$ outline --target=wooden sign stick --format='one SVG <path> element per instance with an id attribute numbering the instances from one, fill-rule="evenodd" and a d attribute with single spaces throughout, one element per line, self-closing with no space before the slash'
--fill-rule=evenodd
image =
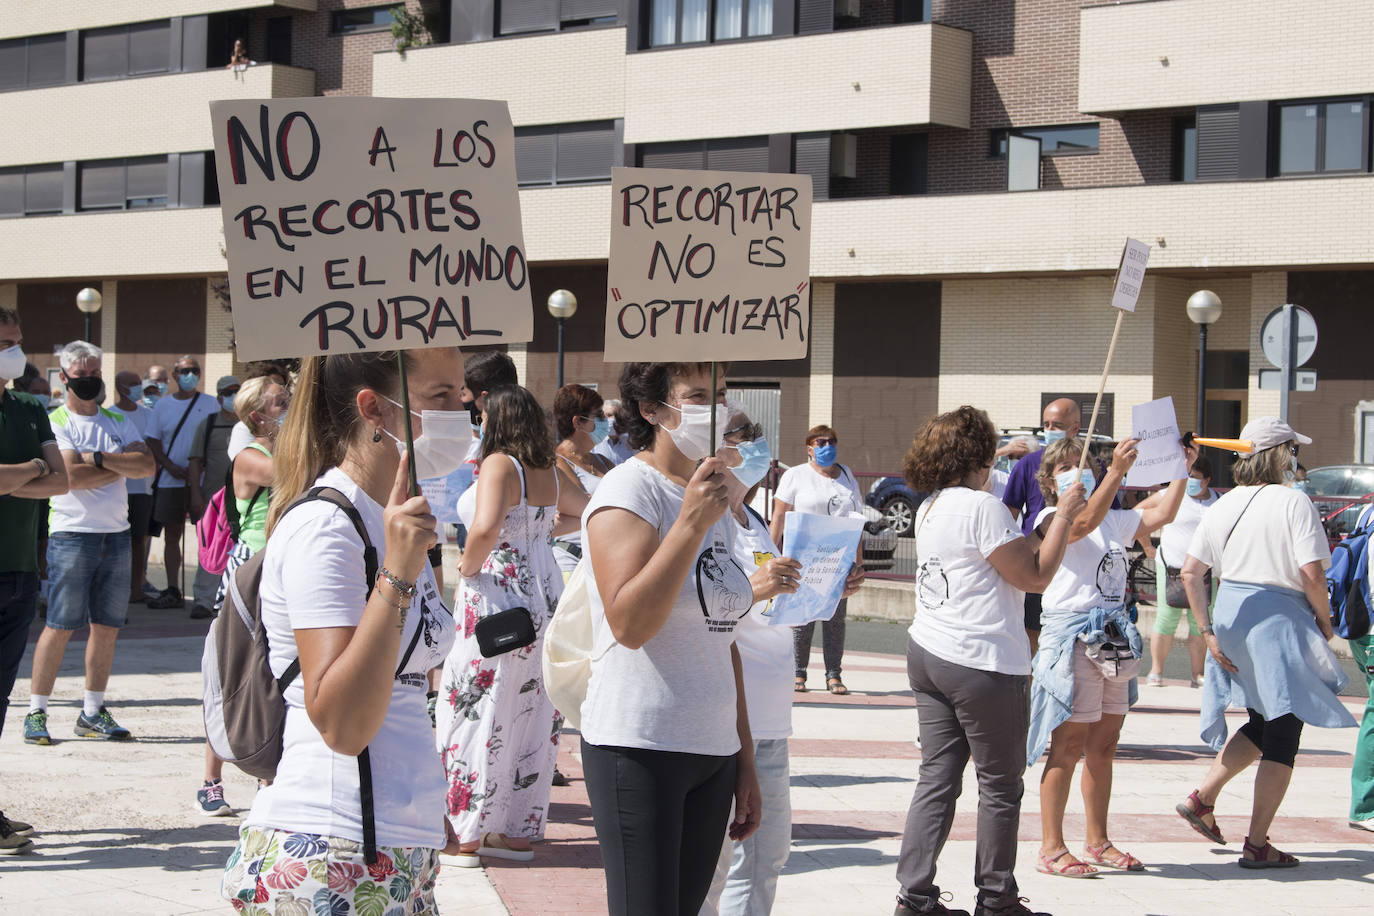
<path id="1" fill-rule="evenodd" d="M 1114 329 L 1091 415 L 1084 446 L 1081 450 L 1078 468 L 1080 472 L 1085 467 L 1099 410 L 1117 343 L 1125 312 L 1124 310 L 1118 310 Z"/>
<path id="2" fill-rule="evenodd" d="M 403 409 L 406 455 L 408 464 L 409 492 L 412 497 L 421 494 L 417 478 L 415 463 L 412 424 L 404 351 L 398 350 L 396 356 L 398 364 L 401 400 Z"/>

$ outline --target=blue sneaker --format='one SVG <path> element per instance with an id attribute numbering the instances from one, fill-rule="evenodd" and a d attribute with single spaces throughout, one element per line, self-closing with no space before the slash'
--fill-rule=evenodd
<path id="1" fill-rule="evenodd" d="M 101 706 L 99 712 L 93 717 L 88 717 L 83 713 L 78 716 L 74 730 L 76 735 L 80 737 L 93 737 L 119 741 L 129 740 L 133 737 L 128 730 L 118 725 L 105 706 Z"/>
<path id="2" fill-rule="evenodd" d="M 201 814 L 208 817 L 228 816 L 233 813 L 232 809 L 225 799 L 222 783 L 219 779 L 212 782 L 208 781 L 197 791 L 196 810 Z"/>
<path id="3" fill-rule="evenodd" d="M 30 710 L 26 715 L 24 721 L 24 743 L 47 746 L 52 744 L 51 737 L 47 729 L 47 712 L 40 710 Z"/>

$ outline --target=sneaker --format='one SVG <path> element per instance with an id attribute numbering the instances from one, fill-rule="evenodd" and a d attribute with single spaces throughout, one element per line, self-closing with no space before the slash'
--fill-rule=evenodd
<path id="1" fill-rule="evenodd" d="M 149 582 L 145 581 L 142 586 L 141 590 L 146 598 L 154 598 L 161 594 L 159 590 Z"/>
<path id="2" fill-rule="evenodd" d="M 213 610 L 200 604 L 195 604 L 190 611 L 190 619 L 208 619 L 214 616 Z"/>
<path id="3" fill-rule="evenodd" d="M 8 818 L 0 811 L 0 829 L 7 829 L 12 832 L 21 836 L 31 836 L 34 831 L 33 825 Z"/>
<path id="4" fill-rule="evenodd" d="M 570 782 L 567 776 L 564 774 L 555 766 L 552 781 L 552 786 L 563 787 L 568 786 Z"/>
<path id="5" fill-rule="evenodd" d="M 973 916 L 1051 916 L 1051 914 L 1039 911 L 1032 911 L 1024 904 L 1029 901 L 1023 897 L 1014 902 L 997 907 L 986 905 L 981 902 L 977 904 Z"/>
<path id="6" fill-rule="evenodd" d="M 101 706 L 99 712 L 93 717 L 88 717 L 83 713 L 78 716 L 74 731 L 77 736 L 102 738 L 119 741 L 129 740 L 133 737 L 128 730 L 118 725 L 105 706 Z"/>
<path id="7" fill-rule="evenodd" d="M 1161 674 L 1150 673 L 1147 677 L 1146 682 L 1147 686 L 1159 687 L 1163 685 L 1163 679 Z"/>
<path id="8" fill-rule="evenodd" d="M 184 607 L 184 598 L 176 587 L 169 587 L 147 601 L 147 608 L 152 609 L 179 609 Z"/>
<path id="9" fill-rule="evenodd" d="M 48 712 L 41 710 L 30 710 L 26 715 L 24 721 L 24 743 L 47 746 L 52 744 L 51 737 L 47 729 Z"/>
<path id="10" fill-rule="evenodd" d="M 1205 679 L 1203 676 L 1199 676 L 1190 678 L 1190 686 L 1193 688 L 1200 688 L 1204 685 Z"/>
<path id="11" fill-rule="evenodd" d="M 1365 831 L 1374 832 L 1374 819 L 1365 819 L 1363 820 L 1349 820 L 1348 824 L 1351 828 Z"/>
<path id="12" fill-rule="evenodd" d="M 960 909 L 951 909 L 945 906 L 943 900 L 952 899 L 952 895 L 945 893 L 929 907 L 925 909 L 918 909 L 901 897 L 897 897 L 897 903 L 894 912 L 894 916 L 915 916 L 919 914 L 923 916 L 969 916 L 968 911 Z"/>
<path id="13" fill-rule="evenodd" d="M 232 815 L 232 809 L 225 799 L 222 783 L 219 779 L 212 782 L 208 781 L 197 791 L 196 806 L 198 812 L 207 817 L 215 817 Z"/>
<path id="14" fill-rule="evenodd" d="M 10 829 L 7 823 L 0 819 L 0 855 L 9 855 L 29 851 L 34 845 L 30 839 Z"/>

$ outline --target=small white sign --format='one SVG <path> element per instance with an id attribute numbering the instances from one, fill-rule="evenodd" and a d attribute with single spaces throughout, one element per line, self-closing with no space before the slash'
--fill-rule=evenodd
<path id="1" fill-rule="evenodd" d="M 1188 477 L 1186 457 L 1182 447 L 1174 405 L 1171 397 L 1166 397 L 1132 407 L 1132 436 L 1138 439 L 1138 457 L 1125 478 L 1125 486 L 1150 487 Z"/>
<path id="2" fill-rule="evenodd" d="M 1269 313 L 1262 325 L 1260 336 L 1261 348 L 1272 366 L 1282 368 L 1286 345 L 1283 315 L 1284 307 L 1280 306 Z M 1295 355 L 1295 366 L 1302 366 L 1314 355 L 1318 340 L 1318 332 L 1314 316 L 1306 309 L 1300 306 L 1293 306 L 1292 313 L 1297 325 L 1297 333 Z M 1274 388 L 1280 387 L 1276 381 Z"/>
<path id="3" fill-rule="evenodd" d="M 1125 244 L 1113 286 L 1112 306 L 1127 312 L 1134 311 L 1143 287 L 1146 269 L 1151 249 L 1148 244 L 1128 238 Z"/>
<path id="4" fill-rule="evenodd" d="M 1259 388 L 1263 390 L 1282 390 L 1283 382 L 1283 369 L 1259 369 Z M 1316 390 L 1317 382 L 1317 374 L 1315 370 L 1298 370 L 1295 374 L 1295 386 L 1292 390 L 1309 392 Z"/>

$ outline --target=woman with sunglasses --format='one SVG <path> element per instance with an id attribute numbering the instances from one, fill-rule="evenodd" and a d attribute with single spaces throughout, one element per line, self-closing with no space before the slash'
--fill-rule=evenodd
<path id="1" fill-rule="evenodd" d="M 854 474 L 837 460 L 838 437 L 834 429 L 825 424 L 809 429 L 806 439 L 807 463 L 789 468 L 782 476 L 774 496 L 770 530 L 774 542 L 783 547 L 784 519 L 790 511 L 829 516 L 845 516 L 862 511 L 863 500 Z M 841 599 L 832 618 L 821 623 L 826 685 L 830 693 L 843 696 L 849 692 L 841 680 L 841 665 L 844 647 L 847 599 Z M 805 692 L 807 672 L 816 623 L 812 622 L 794 629 L 795 692 Z"/>
<path id="2" fill-rule="evenodd" d="M 1330 565 L 1330 550 L 1318 511 L 1306 494 L 1293 489 L 1299 444 L 1312 443 L 1277 417 L 1260 417 L 1247 424 L 1239 437 L 1252 443 L 1252 451 L 1237 460 L 1232 471 L 1237 486 L 1217 500 L 1202 519 L 1189 546 L 1181 574 L 1191 610 L 1211 654 L 1204 675 L 1201 737 L 1219 752 L 1203 782 L 1175 809 L 1196 831 L 1218 845 L 1226 844 L 1212 812 L 1222 788 L 1258 759 L 1249 830 L 1238 865 L 1250 869 L 1295 867 L 1300 860 L 1272 846 L 1267 833 L 1289 786 L 1303 723 L 1324 727 L 1354 727 L 1357 723 L 1337 695 L 1349 680 L 1327 643 L 1333 636 L 1324 570 Z M 1228 741 L 1224 714 L 1229 705 L 1246 708 L 1250 720 Z M 1212 610 L 1205 578 L 1209 569 L 1220 582 Z"/>

